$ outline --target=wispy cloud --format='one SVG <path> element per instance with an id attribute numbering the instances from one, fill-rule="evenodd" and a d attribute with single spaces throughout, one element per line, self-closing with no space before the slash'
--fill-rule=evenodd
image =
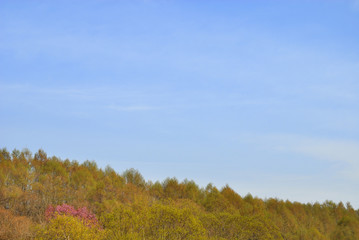
<path id="1" fill-rule="evenodd" d="M 359 10 L 359 0 L 353 0 L 353 6 L 355 10 Z"/>
<path id="2" fill-rule="evenodd" d="M 324 138 L 317 137 L 286 134 L 275 134 L 273 135 L 259 135 L 245 136 L 249 141 L 258 144 L 260 147 L 273 152 L 279 153 L 290 153 L 307 157 L 321 161 L 327 161 L 332 164 L 340 164 L 341 167 L 337 173 L 345 177 L 358 180 L 359 177 L 357 173 L 359 170 L 359 142 L 357 141 L 344 139 Z"/>
<path id="3" fill-rule="evenodd" d="M 126 106 L 121 106 L 111 105 L 106 107 L 109 109 L 110 109 L 121 112 L 131 112 L 148 111 L 161 109 L 159 107 L 149 106 L 140 105 Z"/>
<path id="4" fill-rule="evenodd" d="M 84 100 L 101 102 L 105 101 L 120 100 L 124 100 L 128 101 L 132 99 L 147 99 L 158 95 L 139 90 L 135 90 L 124 87 L 119 86 L 115 87 L 104 86 L 88 87 L 87 88 L 78 86 L 60 87 L 52 87 L 40 86 L 24 84 L 0 84 L 0 91 L 5 93 L 20 94 L 28 94 L 32 96 L 41 96 L 46 97 L 50 96 L 73 99 L 74 100 Z"/>
<path id="5" fill-rule="evenodd" d="M 111 110 L 117 112 L 146 112 L 160 109 L 161 107 L 156 104 L 162 96 L 155 93 L 143 90 L 132 90 L 125 87 L 94 87 L 82 88 L 77 86 L 61 87 L 54 87 L 38 86 L 22 84 L 0 84 L 0 100 L 4 101 L 1 103 L 15 104 L 19 107 L 23 106 L 43 112 L 55 114 L 69 115 L 79 117 L 87 117 L 95 115 L 104 110 Z"/>
<path id="6" fill-rule="evenodd" d="M 90 89 L 84 89 L 69 87 L 65 88 L 51 87 L 41 87 L 32 85 L 24 84 L 0 84 L 0 90 L 6 91 L 10 91 L 14 93 L 27 93 L 32 94 L 49 95 L 53 95 L 65 97 L 78 97 L 82 96 L 83 97 L 87 95 L 90 95 Z"/>
<path id="7" fill-rule="evenodd" d="M 359 159 L 359 144 L 358 142 L 343 140 L 320 139 L 312 138 L 305 138 L 297 140 L 293 139 L 292 146 L 289 146 L 289 150 L 296 151 L 296 152 L 306 154 L 318 158 L 325 160 L 336 161 L 340 161 L 353 164 L 358 163 Z"/>
<path id="8" fill-rule="evenodd" d="M 359 163 L 359 142 L 354 141 L 350 140 L 340 139 L 330 139 L 314 137 L 303 136 L 293 135 L 276 135 L 268 137 L 278 144 L 277 146 L 277 150 L 284 151 L 289 151 L 307 155 L 318 159 L 332 161 L 350 163 L 350 164 Z"/>
<path id="9" fill-rule="evenodd" d="M 3 92 L 9 99 L 16 95 L 21 95 L 25 94 L 28 96 L 27 101 L 31 101 L 31 99 L 47 99 L 47 102 L 56 99 L 68 100 L 73 103 L 79 102 L 86 103 L 91 103 L 96 102 L 96 104 L 101 105 L 105 108 L 120 111 L 143 111 L 163 109 L 163 108 L 170 109 L 185 110 L 217 108 L 235 108 L 265 106 L 282 104 L 278 100 L 272 97 L 252 97 L 245 94 L 232 93 L 225 96 L 214 92 L 205 90 L 177 91 L 172 89 L 154 88 L 139 87 L 105 86 L 90 87 L 72 86 L 65 87 L 45 86 L 40 86 L 25 84 L 0 84 L 0 92 Z"/>

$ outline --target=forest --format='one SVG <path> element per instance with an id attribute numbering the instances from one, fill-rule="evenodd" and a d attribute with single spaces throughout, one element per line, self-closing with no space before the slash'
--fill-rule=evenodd
<path id="1" fill-rule="evenodd" d="M 205 187 L 199 187 L 194 181 L 186 180 L 181 182 L 174 178 L 168 178 L 161 182 L 146 181 L 136 169 L 129 169 L 120 174 L 110 167 L 101 170 L 94 161 L 79 162 L 47 156 L 46 151 L 40 150 L 33 154 L 27 149 L 10 151 L 3 147 L 0 151 L 0 239 L 105 239 L 124 239 L 128 240 L 143 239 L 151 240 L 160 239 L 180 240 L 178 239 L 197 240 L 203 239 L 220 240 L 228 239 L 247 240 L 359 240 L 359 211 L 353 208 L 350 203 L 335 203 L 329 200 L 322 203 L 303 203 L 286 201 L 274 198 L 261 199 L 248 194 L 242 197 L 227 185 L 220 189 L 210 184 Z"/>

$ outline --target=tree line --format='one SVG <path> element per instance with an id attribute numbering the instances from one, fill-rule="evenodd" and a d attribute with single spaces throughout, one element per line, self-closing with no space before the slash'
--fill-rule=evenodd
<path id="1" fill-rule="evenodd" d="M 121 239 L 135 240 L 140 239 L 174 239 L 201 239 L 222 240 L 226 239 L 251 240 L 359 240 L 359 212 L 348 203 L 336 203 L 329 201 L 322 203 L 306 204 L 281 200 L 276 198 L 260 199 L 249 194 L 241 196 L 228 186 L 219 189 L 209 183 L 204 189 L 200 187 L 193 181 L 185 180 L 181 182 L 174 178 L 168 178 L 162 182 L 146 181 L 137 170 L 129 169 L 120 174 L 110 167 L 101 170 L 94 161 L 86 161 L 80 164 L 78 161 L 62 160 L 54 156 L 49 157 L 42 149 L 33 154 L 27 149 L 20 151 L 15 149 L 11 153 L 4 147 L 0 152 L 0 239 Z"/>

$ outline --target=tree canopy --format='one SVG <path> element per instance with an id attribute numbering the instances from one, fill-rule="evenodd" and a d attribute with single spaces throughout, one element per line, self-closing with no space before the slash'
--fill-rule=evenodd
<path id="1" fill-rule="evenodd" d="M 151 240 L 160 239 L 192 239 L 281 240 L 350 240 L 359 239 L 359 211 L 354 209 L 350 204 L 336 203 L 329 201 L 322 203 L 306 204 L 275 199 L 260 199 L 251 195 L 241 196 L 228 186 L 218 189 L 211 184 L 204 188 L 199 187 L 195 182 L 187 180 L 181 182 L 174 178 L 168 178 L 161 182 L 146 181 L 138 170 L 130 169 L 119 174 L 109 166 L 102 170 L 92 161 L 79 162 L 50 157 L 41 149 L 33 155 L 29 150 L 14 150 L 10 153 L 5 148 L 0 150 L 0 239 L 147 239 Z"/>

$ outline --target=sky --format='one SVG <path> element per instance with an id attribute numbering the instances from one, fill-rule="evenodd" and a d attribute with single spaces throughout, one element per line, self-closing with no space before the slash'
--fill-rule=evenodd
<path id="1" fill-rule="evenodd" d="M 139 170 L 146 180 L 162 181 L 168 177 L 193 180 L 202 187 L 212 183 L 219 188 L 227 184 L 241 195 L 251 194 L 263 198 L 276 198 L 307 203 L 322 202 L 326 200 L 349 202 L 359 209 L 359 80 L 359 1 L 350 0 L 214 1 L 137 0 L 121 1 L 104 0 L 72 1 L 31 1 L 1 0 L 0 5 L 0 147 L 10 150 L 27 148 L 34 153 L 42 149 L 50 156 L 79 161 L 94 160 L 102 169 L 109 165 L 119 173 L 131 168 Z"/>

